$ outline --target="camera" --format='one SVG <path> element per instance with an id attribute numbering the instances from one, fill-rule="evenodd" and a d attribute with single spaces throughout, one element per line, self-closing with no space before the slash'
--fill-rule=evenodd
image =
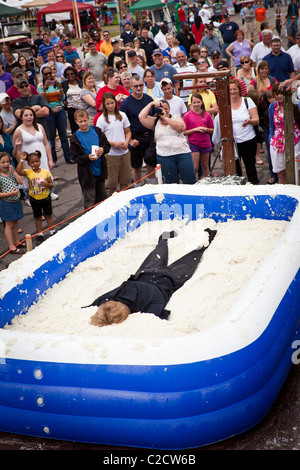
<path id="1" fill-rule="evenodd" d="M 156 114 L 159 116 L 163 114 L 163 110 L 161 105 L 157 108 L 156 109 Z"/>

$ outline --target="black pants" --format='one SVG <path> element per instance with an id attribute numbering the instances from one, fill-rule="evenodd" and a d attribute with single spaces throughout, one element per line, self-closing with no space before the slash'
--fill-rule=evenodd
<path id="1" fill-rule="evenodd" d="M 209 246 L 193 250 L 180 258 L 168 266 L 168 245 L 166 239 L 160 239 L 155 248 L 146 258 L 135 274 L 142 282 L 143 278 L 143 272 L 152 272 L 153 276 L 155 272 L 159 273 L 163 270 L 165 274 L 172 278 L 175 289 L 176 290 L 183 286 L 185 282 L 191 278 L 195 271 L 199 263 L 204 252 Z M 206 228 L 209 234 L 209 242 L 211 242 L 217 232 Z"/>
<path id="2" fill-rule="evenodd" d="M 245 166 L 247 177 L 249 182 L 253 184 L 258 184 L 259 181 L 256 168 L 256 151 L 257 145 L 256 138 L 242 143 L 237 143 L 237 146 L 239 155 L 243 160 Z M 236 160 L 236 168 L 238 176 L 242 176 L 242 172 L 239 160 Z"/>

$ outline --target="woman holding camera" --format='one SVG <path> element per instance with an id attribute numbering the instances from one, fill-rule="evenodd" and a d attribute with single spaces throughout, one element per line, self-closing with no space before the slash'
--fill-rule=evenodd
<path id="1" fill-rule="evenodd" d="M 140 112 L 139 117 L 142 124 L 147 128 L 153 130 L 156 142 L 156 153 L 157 163 L 161 165 L 162 174 L 166 184 L 176 183 L 179 184 L 181 178 L 183 184 L 194 184 L 196 181 L 190 149 L 186 138 L 183 133 L 185 130 L 185 123 L 179 115 L 171 116 L 168 102 L 165 99 L 158 102 L 151 102 Z M 152 112 L 154 111 L 153 115 L 148 114 Z"/>

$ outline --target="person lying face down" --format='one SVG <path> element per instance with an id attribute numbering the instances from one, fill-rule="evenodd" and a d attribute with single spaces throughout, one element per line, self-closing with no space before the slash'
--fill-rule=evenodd
<path id="1" fill-rule="evenodd" d="M 165 232 L 161 235 L 155 248 L 146 258 L 135 274 L 130 276 L 128 280 L 124 282 L 118 287 L 98 297 L 90 306 L 98 306 L 98 310 L 91 318 L 91 324 L 97 326 L 104 326 L 112 324 L 124 322 L 130 313 L 139 312 L 152 313 L 162 319 L 167 319 L 170 313 L 165 307 L 174 292 L 184 285 L 184 283 L 192 277 L 199 263 L 204 252 L 208 247 L 216 235 L 217 231 L 208 228 L 204 230 L 209 234 L 209 245 L 206 247 L 200 247 L 188 253 L 168 266 L 168 247 L 167 240 L 176 236 L 176 232 Z"/>

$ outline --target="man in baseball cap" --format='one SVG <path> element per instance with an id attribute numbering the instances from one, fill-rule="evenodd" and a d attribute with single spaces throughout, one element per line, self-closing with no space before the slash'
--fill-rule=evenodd
<path id="1" fill-rule="evenodd" d="M 14 67 L 11 74 L 14 84 L 6 91 L 10 98 L 13 104 L 13 100 L 19 97 L 20 97 L 19 87 L 17 85 L 17 81 L 20 79 L 24 79 L 28 82 L 27 74 L 24 71 L 17 67 Z M 29 84 L 30 90 L 32 95 L 38 95 L 38 93 L 35 87 Z"/>

